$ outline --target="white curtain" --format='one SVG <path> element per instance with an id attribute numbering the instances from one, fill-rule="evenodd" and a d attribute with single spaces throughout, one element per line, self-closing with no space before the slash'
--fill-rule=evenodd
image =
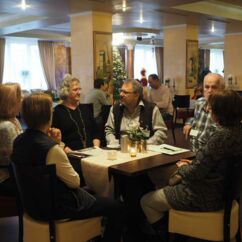
<path id="1" fill-rule="evenodd" d="M 224 66 L 224 62 L 223 49 L 210 49 L 210 68 L 208 69 L 212 70 L 210 71 L 214 73 L 218 73 L 222 75 L 223 75 Z"/>
<path id="2" fill-rule="evenodd" d="M 142 68 L 145 68 L 146 69 L 147 79 L 149 74 L 157 74 L 157 66 L 156 59 L 155 48 L 154 46 L 144 45 L 137 45 L 135 46 L 134 55 L 134 78 L 140 79 L 141 77 L 141 76 L 140 72 Z"/>
<path id="3" fill-rule="evenodd" d="M 3 83 L 8 82 L 16 82 L 20 83 L 22 89 L 28 90 L 35 89 L 47 89 L 47 87 L 42 67 L 40 61 L 39 48 L 38 50 L 37 40 L 21 38 L 7 38 L 5 46 L 5 59 L 3 79 Z"/>

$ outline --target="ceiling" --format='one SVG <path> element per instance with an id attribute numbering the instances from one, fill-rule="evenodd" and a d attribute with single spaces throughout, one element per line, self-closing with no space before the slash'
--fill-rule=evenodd
<path id="1" fill-rule="evenodd" d="M 113 14 L 113 32 L 125 32 L 129 40 L 136 42 L 137 36 L 142 37 L 142 41 L 137 41 L 140 43 L 162 44 L 163 34 L 164 28 L 188 24 L 195 24 L 199 26 L 199 41 L 200 45 L 223 46 L 223 42 L 224 34 L 235 33 L 242 33 L 242 0 L 221 0 L 217 1 L 211 0 L 200 1 L 188 0 L 123 0 L 24 0 L 29 7 L 23 10 L 18 6 L 22 0 L 0 0 L 0 36 L 21 36 L 34 37 L 43 39 L 62 40 L 70 40 L 70 15 L 90 11 L 95 11 L 108 12 Z M 210 31 L 213 25 L 214 32 Z"/>

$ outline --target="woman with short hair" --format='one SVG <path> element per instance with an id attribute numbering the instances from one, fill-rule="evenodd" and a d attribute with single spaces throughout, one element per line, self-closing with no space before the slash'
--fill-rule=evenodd
<path id="1" fill-rule="evenodd" d="M 230 90 L 226 90 L 209 95 L 208 104 L 213 121 L 217 123 L 219 127 L 209 139 L 206 144 L 197 151 L 196 156 L 192 161 L 186 160 L 182 160 L 177 163 L 178 168 L 176 174 L 178 179 L 172 184 L 163 188 L 147 194 L 142 197 L 141 201 L 141 205 L 148 220 L 157 231 L 165 238 L 165 233 L 166 223 L 164 213 L 171 208 L 188 211 L 198 211 L 203 212 L 214 211 L 222 209 L 224 205 L 224 185 L 226 165 L 233 161 L 235 157 L 242 160 L 242 98 L 234 91 Z"/>
<path id="2" fill-rule="evenodd" d="M 61 84 L 59 92 L 60 98 L 64 101 L 55 107 L 53 115 L 53 119 L 52 126 L 61 130 L 62 136 L 63 141 L 67 147 L 73 150 L 81 149 L 86 147 L 95 146 L 100 143 L 98 139 L 98 133 L 94 118 L 92 114 L 87 112 L 80 104 L 81 91 L 80 82 L 77 78 L 73 77 L 67 74 Z M 68 148 L 64 150 L 68 152 Z"/>
<path id="3" fill-rule="evenodd" d="M 54 213 L 57 219 L 73 218 L 74 219 L 81 219 L 99 216 L 107 216 L 107 221 L 102 241 L 109 242 L 120 242 L 123 219 L 123 213 L 121 204 L 119 202 L 112 199 L 99 197 L 92 195 L 80 188 L 80 178 L 71 165 L 66 154 L 60 146 L 61 140 L 61 133 L 59 129 L 51 128 L 52 118 L 52 99 L 48 94 L 42 93 L 34 93 L 29 96 L 24 98 L 22 105 L 22 116 L 28 128 L 24 133 L 18 136 L 14 142 L 12 157 L 12 160 L 15 164 L 23 166 L 28 165 L 41 166 L 45 166 L 49 164 L 55 164 L 56 168 L 56 174 L 58 178 L 56 184 L 56 200 L 57 202 Z M 38 201 L 40 208 L 44 209 L 40 194 Z M 28 190 L 24 192 L 28 195 Z"/>
<path id="4" fill-rule="evenodd" d="M 0 84 L 0 166 L 6 166 L 6 168 L 0 168 L 0 193 L 6 195 L 15 195 L 15 188 L 13 183 L 9 176 L 9 173 L 7 167 L 9 165 L 10 157 L 12 150 L 13 141 L 16 137 L 18 135 L 23 131 L 20 124 L 16 117 L 19 114 L 21 102 L 21 89 L 19 83 L 7 83 L 3 84 Z"/>

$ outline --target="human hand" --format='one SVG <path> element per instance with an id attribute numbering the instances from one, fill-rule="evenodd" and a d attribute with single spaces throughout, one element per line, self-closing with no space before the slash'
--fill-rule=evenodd
<path id="1" fill-rule="evenodd" d="M 55 128 L 49 128 L 48 133 L 47 131 L 47 135 L 59 144 L 60 144 L 62 138 L 61 131 L 59 129 Z"/>
<path id="2" fill-rule="evenodd" d="M 63 149 L 66 154 L 67 154 L 73 151 L 72 149 L 67 146 L 66 145 L 64 149 Z"/>
<path id="3" fill-rule="evenodd" d="M 177 167 L 180 167 L 184 165 L 188 165 L 192 163 L 192 160 L 182 159 L 180 160 L 176 163 Z"/>
<path id="4" fill-rule="evenodd" d="M 184 126 L 183 129 L 183 134 L 184 134 L 186 139 L 188 139 L 188 136 L 192 127 L 190 124 L 188 124 Z"/>
<path id="5" fill-rule="evenodd" d="M 93 139 L 93 146 L 96 147 L 100 147 L 100 143 L 101 143 L 99 139 Z"/>

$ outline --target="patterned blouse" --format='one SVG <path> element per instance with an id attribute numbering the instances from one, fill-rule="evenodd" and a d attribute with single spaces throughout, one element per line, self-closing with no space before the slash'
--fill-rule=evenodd
<path id="1" fill-rule="evenodd" d="M 18 120 L 13 118 L 10 122 L 10 120 L 0 120 L 0 165 L 4 165 L 4 166 L 9 164 L 10 158 L 12 151 L 13 142 L 17 135 L 19 135 L 22 131 L 21 126 Z M 5 169 L 1 168 L 0 171 L 0 183 L 4 181 L 9 178 L 9 176 L 8 169 Z"/>
<path id="2" fill-rule="evenodd" d="M 218 210 L 223 208 L 224 181 L 226 165 L 234 161 L 233 157 L 242 158 L 242 124 L 237 125 L 239 126 L 227 128 L 218 128 L 211 137 L 210 137 L 205 146 L 198 150 L 195 158 L 190 165 L 185 165 L 178 168 L 178 172 L 182 177 L 182 182 L 174 186 L 168 186 L 164 188 L 164 191 L 169 204 L 175 209 L 195 211 L 211 211 Z"/>

